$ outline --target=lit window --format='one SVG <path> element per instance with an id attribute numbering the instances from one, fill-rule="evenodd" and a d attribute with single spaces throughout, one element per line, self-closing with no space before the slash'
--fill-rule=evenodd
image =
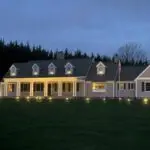
<path id="1" fill-rule="evenodd" d="M 10 69 L 10 75 L 12 76 L 16 76 L 16 68 L 13 64 Z"/>
<path id="2" fill-rule="evenodd" d="M 134 83 L 128 83 L 128 90 L 133 90 L 134 88 Z"/>
<path id="3" fill-rule="evenodd" d="M 72 64 L 68 63 L 65 65 L 65 74 L 68 74 L 69 75 L 73 73 L 73 68 Z"/>
<path id="4" fill-rule="evenodd" d="M 97 70 L 97 74 L 100 75 L 104 75 L 105 73 L 106 66 L 103 64 L 104 63 L 100 61 L 96 66 Z"/>
<path id="5" fill-rule="evenodd" d="M 56 68 L 54 64 L 52 62 L 48 67 L 48 74 L 51 75 L 55 74 L 56 70 Z"/>
<path id="6" fill-rule="evenodd" d="M 21 92 L 30 92 L 30 83 L 21 83 Z"/>
<path id="7" fill-rule="evenodd" d="M 33 90 L 35 92 L 42 92 L 44 89 L 44 84 L 42 83 L 34 83 Z"/>
<path id="8" fill-rule="evenodd" d="M 121 83 L 119 84 L 118 82 L 117 86 L 118 84 L 118 91 L 120 89 L 121 90 L 125 90 L 126 88 L 126 83 Z M 120 85 L 120 86 L 119 87 L 119 85 Z"/>
<path id="9" fill-rule="evenodd" d="M 33 75 L 38 75 L 39 73 L 39 66 L 36 64 L 35 63 L 32 67 L 32 71 Z"/>
<path id="10" fill-rule="evenodd" d="M 8 92 L 14 92 L 15 88 L 15 85 L 13 84 L 8 84 Z"/>
<path id="11" fill-rule="evenodd" d="M 150 91 L 150 83 L 146 83 L 145 87 L 145 91 Z"/>
<path id="12" fill-rule="evenodd" d="M 149 92 L 150 90 L 150 82 L 142 82 L 141 85 L 141 91 L 144 91 L 142 92 L 147 91 Z"/>
<path id="13" fill-rule="evenodd" d="M 105 67 L 101 66 L 98 66 L 97 69 L 97 74 L 101 75 L 105 74 Z"/>
<path id="14" fill-rule="evenodd" d="M 105 84 L 103 83 L 93 83 L 92 86 L 92 91 L 95 92 L 105 92 L 106 91 L 105 86 Z"/>

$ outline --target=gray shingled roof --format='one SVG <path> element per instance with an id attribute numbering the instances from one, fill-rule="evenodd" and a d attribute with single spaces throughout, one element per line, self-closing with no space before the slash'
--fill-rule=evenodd
<path id="1" fill-rule="evenodd" d="M 62 59 L 59 59 L 55 60 L 46 60 L 34 61 L 30 61 L 26 63 L 14 63 L 14 64 L 17 68 L 17 76 L 15 76 L 16 79 L 16 77 L 20 78 L 27 77 L 36 77 L 34 76 L 32 74 L 32 68 L 33 64 L 37 64 L 40 68 L 40 72 L 38 76 L 35 76 L 38 77 L 65 77 L 65 76 L 67 77 L 68 75 L 65 75 L 65 67 L 64 69 L 65 64 L 69 62 L 70 63 L 74 66 L 74 70 L 72 75 L 69 75 L 70 76 L 86 76 L 88 70 L 91 65 L 92 61 L 91 59 L 67 59 L 69 60 Z M 51 62 L 52 63 L 57 67 L 56 70 L 56 74 L 54 75 L 48 75 L 48 66 Z M 10 76 L 9 71 L 5 76 L 5 78 L 11 77 Z"/>
<path id="2" fill-rule="evenodd" d="M 99 62 L 94 62 L 87 76 L 86 80 L 90 81 L 101 82 L 109 81 L 118 80 L 118 64 L 110 63 L 102 63 L 106 66 L 106 70 L 105 75 L 97 75 L 97 70 L 96 66 L 98 63 Z M 122 81 L 132 81 L 148 66 L 122 66 L 121 70 L 120 79 Z"/>
<path id="3" fill-rule="evenodd" d="M 142 66 L 122 66 L 120 76 L 120 80 L 123 81 L 132 81 L 144 70 L 147 66 L 148 65 L 144 65 Z M 117 75 L 117 79 L 118 81 L 118 77 Z"/>
<path id="4" fill-rule="evenodd" d="M 117 65 L 113 63 L 102 63 L 106 66 L 106 70 L 105 75 L 97 75 L 97 70 L 96 65 L 100 62 L 94 62 L 92 65 L 92 66 L 87 76 L 86 80 L 91 81 L 99 82 L 98 81 L 100 82 L 103 81 L 101 82 L 106 81 L 113 81 L 115 78 L 117 67 Z"/>

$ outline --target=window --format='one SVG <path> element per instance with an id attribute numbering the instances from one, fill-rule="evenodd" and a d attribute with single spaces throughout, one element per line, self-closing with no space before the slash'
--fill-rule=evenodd
<path id="1" fill-rule="evenodd" d="M 141 90 L 143 93 L 145 85 L 143 81 L 141 85 Z"/>
<path id="2" fill-rule="evenodd" d="M 39 66 L 36 64 L 35 63 L 32 67 L 32 71 L 33 75 L 38 75 L 39 73 Z"/>
<path id="3" fill-rule="evenodd" d="M 126 89 L 126 83 L 120 83 L 120 87 L 119 88 L 119 83 L 117 84 L 118 86 L 118 91 L 119 89 L 122 90 Z"/>
<path id="4" fill-rule="evenodd" d="M 146 89 L 144 90 L 149 91 L 150 91 L 150 83 L 146 83 L 145 87 Z"/>
<path id="5" fill-rule="evenodd" d="M 102 75 L 106 74 L 105 73 L 105 67 L 101 66 L 97 67 L 97 74 Z"/>
<path id="6" fill-rule="evenodd" d="M 48 70 L 48 74 L 50 75 L 54 75 L 56 71 L 56 68 L 54 64 L 52 62 L 50 65 L 49 63 Z"/>
<path id="7" fill-rule="evenodd" d="M 63 83 L 63 92 L 71 92 L 72 90 L 72 83 Z"/>
<path id="8" fill-rule="evenodd" d="M 100 75 L 104 75 L 105 73 L 106 66 L 101 62 L 100 62 L 96 65 L 97 69 L 97 74 Z"/>
<path id="9" fill-rule="evenodd" d="M 21 86 L 21 92 L 30 92 L 30 83 L 22 83 Z"/>
<path id="10" fill-rule="evenodd" d="M 42 92 L 44 89 L 44 84 L 42 83 L 34 83 L 34 92 Z"/>
<path id="11" fill-rule="evenodd" d="M 92 91 L 95 92 L 105 92 L 106 91 L 105 88 L 105 84 L 103 83 L 93 83 L 92 86 Z"/>
<path id="12" fill-rule="evenodd" d="M 55 93 L 56 92 L 58 91 L 58 84 L 56 83 L 51 84 L 53 85 L 53 89 Z"/>
<path id="13" fill-rule="evenodd" d="M 10 76 L 16 76 L 16 68 L 13 64 L 10 69 Z"/>
<path id="14" fill-rule="evenodd" d="M 68 83 L 68 92 L 71 92 L 71 83 Z"/>
<path id="15" fill-rule="evenodd" d="M 128 88 L 130 91 L 131 87 L 130 85 L 132 84 L 128 83 Z"/>
<path id="16" fill-rule="evenodd" d="M 15 85 L 13 84 L 8 84 L 8 92 L 14 92 L 15 90 Z"/>
<path id="17" fill-rule="evenodd" d="M 76 91 L 79 92 L 80 88 L 80 83 L 77 83 Z"/>
<path id="18" fill-rule="evenodd" d="M 124 83 L 124 91 L 126 88 L 126 83 Z"/>
<path id="19" fill-rule="evenodd" d="M 63 83 L 63 92 L 65 92 L 65 83 Z"/>
<path id="20" fill-rule="evenodd" d="M 142 82 L 141 85 L 141 90 L 142 92 L 146 91 L 150 91 L 150 82 Z"/>
<path id="21" fill-rule="evenodd" d="M 131 85 L 131 89 L 134 89 L 135 88 L 135 84 L 133 83 L 129 84 Z"/>
<path id="22" fill-rule="evenodd" d="M 65 65 L 65 74 L 68 74 L 69 75 L 73 73 L 73 68 L 72 64 L 68 63 Z"/>

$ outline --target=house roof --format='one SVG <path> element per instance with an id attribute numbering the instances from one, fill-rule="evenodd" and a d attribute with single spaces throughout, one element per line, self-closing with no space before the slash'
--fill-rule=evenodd
<path id="1" fill-rule="evenodd" d="M 147 66 L 148 65 L 143 65 L 141 66 L 122 66 L 120 76 L 120 80 L 123 81 L 132 81 L 144 70 Z M 117 76 L 117 81 L 118 79 L 118 74 Z"/>
<path id="2" fill-rule="evenodd" d="M 97 69 L 96 67 L 99 62 L 92 62 L 92 60 L 90 59 L 84 58 L 86 59 L 81 58 L 83 59 L 72 59 L 64 60 L 66 59 L 49 60 L 31 61 L 24 63 L 16 63 L 12 64 L 15 65 L 17 69 L 17 76 L 11 77 L 12 78 L 16 78 L 16 77 L 20 78 L 41 77 L 66 77 L 70 76 L 73 77 L 86 76 L 86 80 L 89 81 L 101 82 L 118 80 L 118 64 L 112 63 L 103 63 L 106 67 L 106 71 L 104 75 L 97 75 Z M 121 82 L 122 81 L 133 81 L 147 66 L 148 65 L 138 66 L 124 66 L 122 65 L 120 77 Z M 65 72 L 65 66 L 67 63 L 71 63 L 74 67 L 73 74 L 69 75 L 66 75 Z M 40 71 L 39 75 L 35 76 L 32 75 L 32 67 L 35 63 L 36 64 L 40 67 Z M 52 62 L 56 67 L 56 74 L 52 75 L 49 75 L 48 72 L 48 67 Z M 10 78 L 9 70 L 4 77 L 5 78 Z"/>
<path id="3" fill-rule="evenodd" d="M 38 65 L 40 69 L 40 73 L 35 77 L 48 77 L 52 76 L 53 77 L 57 77 L 78 76 L 86 76 L 88 70 L 91 65 L 92 61 L 91 59 L 84 58 L 86 59 L 72 59 L 64 60 L 66 59 L 49 60 L 31 61 L 24 63 L 16 63 L 12 64 L 15 65 L 17 69 L 17 76 L 10 78 L 16 78 L 16 77 L 20 78 L 27 77 L 33 77 L 32 72 L 32 67 L 35 63 L 36 64 Z M 65 73 L 65 69 L 64 67 L 66 63 L 71 63 L 74 67 L 73 74 L 71 75 L 66 75 Z M 56 67 L 56 74 L 52 75 L 48 75 L 48 67 L 50 63 L 53 63 Z M 9 71 L 8 71 L 5 76 L 5 78 L 9 78 L 10 76 Z"/>
<path id="4" fill-rule="evenodd" d="M 104 75 L 97 75 L 97 70 L 96 65 L 97 67 L 98 62 L 94 62 L 96 63 L 93 63 L 91 68 L 87 76 L 86 80 L 91 81 L 100 82 L 111 81 L 118 80 L 118 64 L 110 63 L 104 63 L 104 64 L 106 67 L 106 71 Z M 148 66 L 144 65 L 142 66 L 123 66 L 121 67 L 120 80 L 123 81 L 132 81 Z"/>
<path id="5" fill-rule="evenodd" d="M 113 81 L 115 79 L 117 67 L 117 64 L 111 63 L 102 63 L 106 66 L 106 70 L 104 75 L 97 75 L 97 67 L 96 67 L 99 62 L 94 62 L 92 65 L 90 70 L 87 76 L 86 80 L 98 82 L 99 80 L 99 82 L 104 81 Z"/>

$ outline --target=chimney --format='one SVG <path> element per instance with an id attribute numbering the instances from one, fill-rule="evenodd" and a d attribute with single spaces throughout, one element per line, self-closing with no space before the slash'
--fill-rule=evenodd
<path id="1" fill-rule="evenodd" d="M 62 51 L 58 51 L 57 54 L 57 59 L 64 59 L 64 52 Z"/>

